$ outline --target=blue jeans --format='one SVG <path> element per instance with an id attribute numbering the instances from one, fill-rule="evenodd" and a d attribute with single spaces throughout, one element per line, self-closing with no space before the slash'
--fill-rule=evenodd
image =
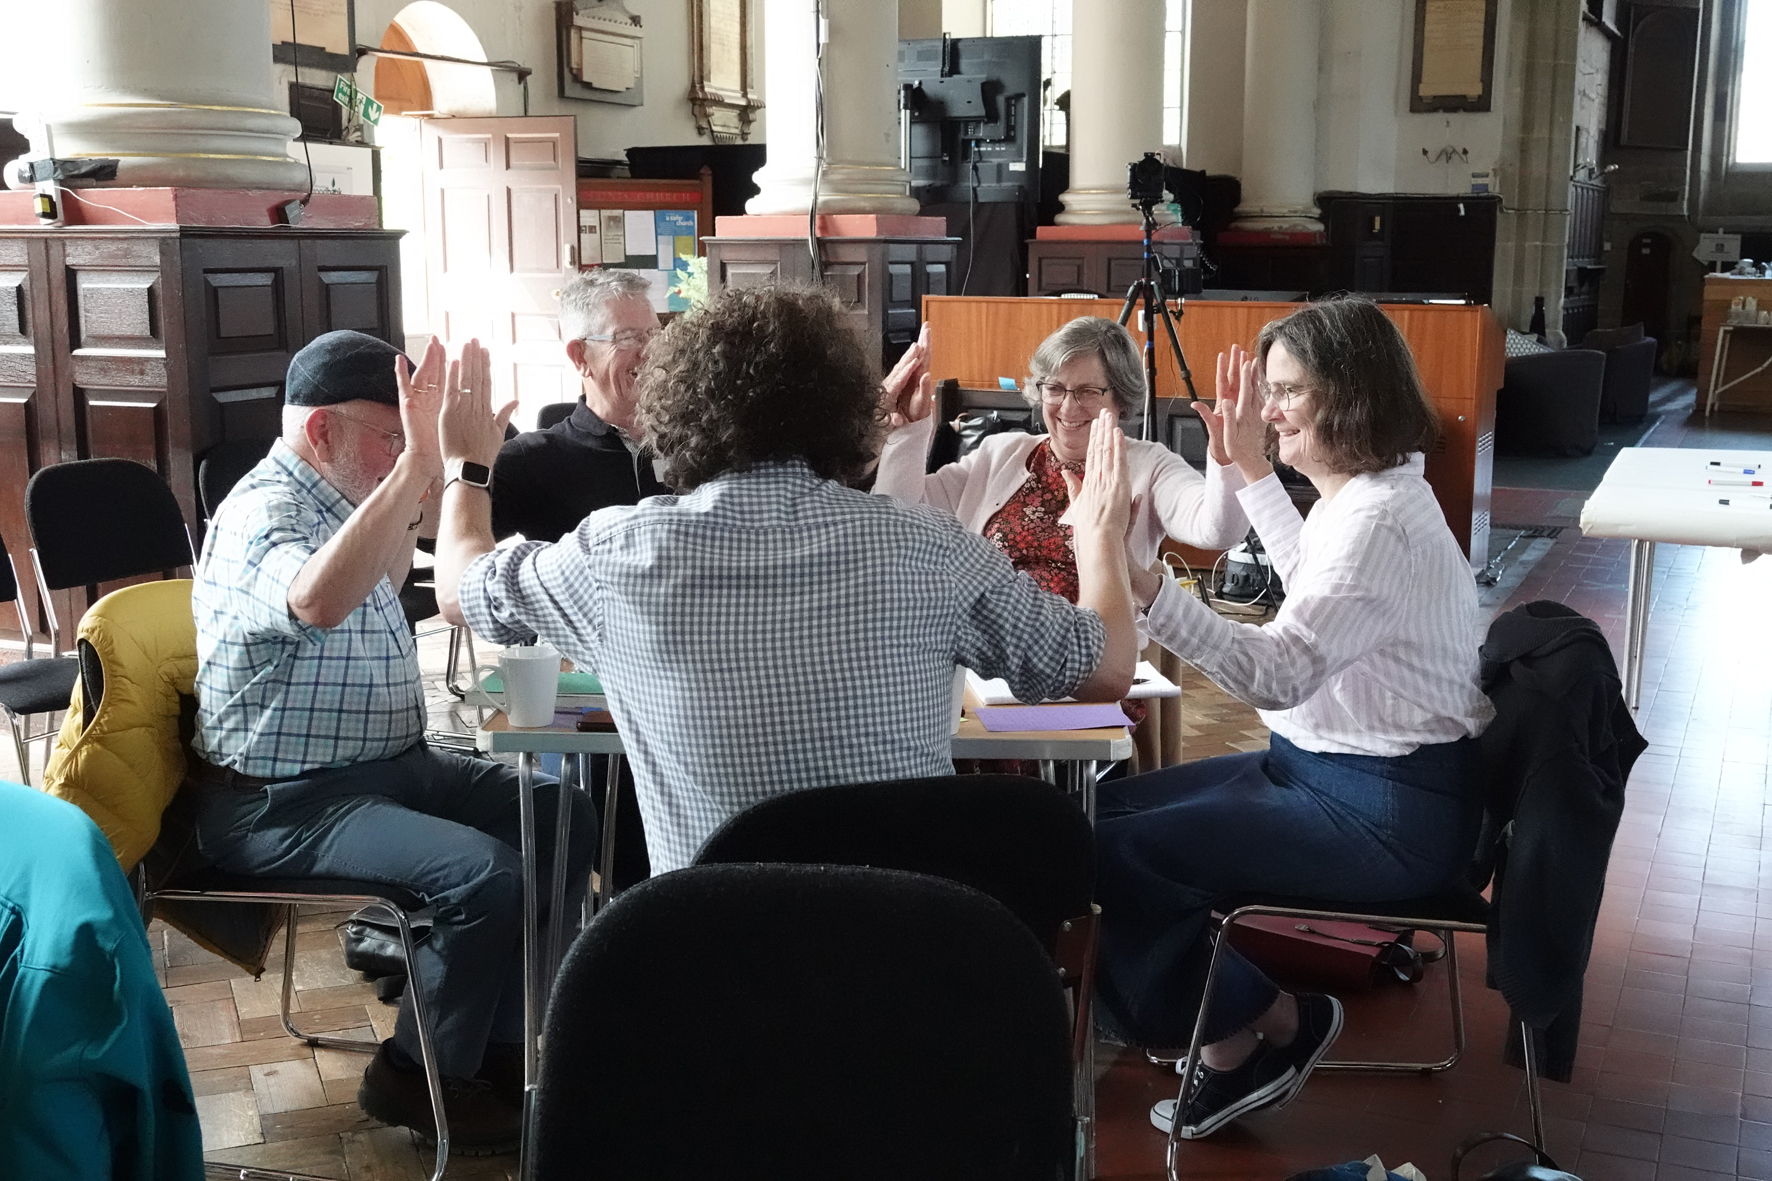
<path id="1" fill-rule="evenodd" d="M 487 1041 L 521 1043 L 523 1028 L 521 932 L 523 901 L 517 773 L 511 766 L 419 745 L 391 759 L 314 771 L 295 779 L 249 788 L 193 785 L 195 833 L 202 860 L 231 873 L 269 877 L 334 877 L 408 889 L 437 910 L 430 936 L 416 951 L 441 1074 L 466 1078 L 478 1073 Z M 588 880 L 598 824 L 582 793 L 573 792 L 574 815 L 569 854 L 569 915 Z M 548 897 L 558 784 L 537 776 L 537 840 L 542 898 Z M 415 1061 L 421 1055 L 408 995 L 402 1000 L 394 1040 Z"/>
<path id="2" fill-rule="evenodd" d="M 1138 1045 L 1182 1048 L 1190 1042 L 1212 949 L 1209 921 L 1214 905 L 1228 894 L 1258 892 L 1354 902 L 1394 901 L 1430 894 L 1460 874 L 1474 847 L 1480 806 L 1479 759 L 1473 740 L 1428 746 L 1395 758 L 1309 752 L 1274 734 L 1268 751 L 1218 757 L 1099 785 L 1097 803 L 1099 859 L 1097 895 L 1104 912 L 1099 987 L 1108 1022 Z M 1203 1039 L 1207 1045 L 1245 1028 L 1273 1003 L 1278 989 L 1254 965 L 1227 948 L 1221 959 Z"/>

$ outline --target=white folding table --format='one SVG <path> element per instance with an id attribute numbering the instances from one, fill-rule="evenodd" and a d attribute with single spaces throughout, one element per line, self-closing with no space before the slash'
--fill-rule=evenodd
<path id="1" fill-rule="evenodd" d="M 1581 527 L 1586 536 L 1627 538 L 1631 541 L 1626 647 L 1623 674 L 1626 705 L 1635 710 L 1640 696 L 1642 661 L 1652 586 L 1655 545 L 1661 543 L 1726 547 L 1759 553 L 1772 551 L 1772 452 L 1749 450 L 1705 450 L 1669 448 L 1623 448 L 1582 510 Z"/>

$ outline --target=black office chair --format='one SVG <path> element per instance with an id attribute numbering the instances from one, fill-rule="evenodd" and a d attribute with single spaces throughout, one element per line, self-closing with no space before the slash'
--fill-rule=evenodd
<path id="1" fill-rule="evenodd" d="M 25 646 L 25 658 L 0 667 L 0 711 L 4 712 L 10 727 L 22 781 L 31 783 L 28 744 L 38 739 L 52 739 L 56 730 L 48 727 L 40 734 L 28 734 L 28 719 L 32 716 L 55 713 L 66 709 L 79 674 L 76 658 L 55 656 L 34 660 L 34 626 L 27 616 L 19 592 L 15 566 L 9 554 L 5 554 L 5 566 L 0 568 L 0 603 L 10 602 L 14 605 Z"/>
<path id="2" fill-rule="evenodd" d="M 131 460 L 108 458 L 73 461 L 42 468 L 30 478 L 25 491 L 25 516 L 33 539 L 32 560 L 49 627 L 53 652 L 61 653 L 61 630 L 50 592 L 85 587 L 93 598 L 100 583 L 151 574 L 170 575 L 193 564 L 193 549 L 188 528 L 173 492 L 155 470 Z"/>
<path id="3" fill-rule="evenodd" d="M 197 477 L 199 497 L 206 519 L 213 518 L 219 506 L 241 479 L 265 458 L 274 442 L 275 438 L 247 438 L 223 441 L 209 448 L 199 462 Z"/>
<path id="4" fill-rule="evenodd" d="M 545 430 L 571 416 L 577 406 L 577 401 L 553 403 L 542 406 L 537 412 L 536 430 Z"/>
<path id="5" fill-rule="evenodd" d="M 1032 777 L 992 774 L 911 779 L 797 791 L 765 800 L 732 817 L 710 837 L 696 857 L 696 864 L 763 862 L 872 866 L 947 878 L 992 896 L 1018 916 L 1047 950 L 1076 1004 L 1075 1051 L 1090 1033 L 1086 1019 L 1092 986 L 1098 910 L 1093 903 L 1096 851 L 1093 831 L 1084 813 L 1059 788 Z"/>
<path id="6" fill-rule="evenodd" d="M 1070 1176 L 1073 1146 L 1065 1000 L 1045 953 L 1021 922 L 989 896 L 938 878 L 873 868 L 750 864 L 697 866 L 657 877 L 622 894 L 576 940 L 555 983 L 544 1034 L 532 1156 L 536 1181 L 701 1180 L 708 1178 L 914 1177 L 928 1181 L 1048 1181 Z"/>

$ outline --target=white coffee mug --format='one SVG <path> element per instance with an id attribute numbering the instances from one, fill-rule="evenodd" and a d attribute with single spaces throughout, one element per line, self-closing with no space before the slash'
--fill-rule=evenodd
<path id="1" fill-rule="evenodd" d="M 504 712 L 511 726 L 518 728 L 540 728 L 552 724 L 557 702 L 561 655 L 549 645 L 539 642 L 532 646 L 510 647 L 503 650 L 498 666 L 487 665 L 476 669 L 474 685 L 468 697 L 476 702 Z M 496 673 L 501 677 L 503 685 L 502 701 L 487 692 L 483 685 L 487 676 Z"/>

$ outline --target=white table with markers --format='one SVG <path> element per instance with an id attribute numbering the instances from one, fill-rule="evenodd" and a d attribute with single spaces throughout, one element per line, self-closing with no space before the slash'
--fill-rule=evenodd
<path id="1" fill-rule="evenodd" d="M 1627 448 L 1621 450 L 1582 510 L 1581 527 L 1585 536 L 1625 538 L 1631 541 L 1626 647 L 1622 672 L 1626 704 L 1634 710 L 1639 702 L 1647 624 L 1652 597 L 1655 547 L 1659 544 L 1699 545 L 1739 549 L 1753 555 L 1772 551 L 1772 451 Z"/>
<path id="2" fill-rule="evenodd" d="M 567 890 L 565 858 L 555 858 L 546 940 L 539 929 L 540 897 L 533 788 L 537 756 L 548 753 L 575 757 L 578 784 L 587 784 L 590 757 L 606 759 L 605 785 L 618 784 L 625 750 L 617 730 L 578 730 L 580 713 L 604 705 L 602 696 L 566 694 L 572 674 L 563 674 L 558 710 L 552 725 L 535 728 L 514 728 L 502 713 L 491 713 L 475 731 L 475 745 L 485 753 L 518 755 L 524 884 L 525 1069 L 524 1146 L 519 1166 L 520 1176 L 529 1176 L 529 1130 L 535 1099 L 539 1037 L 553 965 L 558 965 L 565 949 L 564 900 Z M 982 705 L 978 690 L 991 688 L 975 682 L 965 690 L 964 709 L 952 741 L 952 758 L 1039 761 L 1042 777 L 1071 793 L 1093 823 L 1097 766 L 1131 757 L 1134 743 L 1125 725 L 1046 730 L 990 730 L 982 720 L 996 707 Z M 591 895 L 593 913 L 609 903 L 612 890 L 618 790 L 605 790 L 596 883 Z M 1083 1134 L 1080 1152 L 1083 1177 L 1094 1176 L 1094 1098 L 1092 1084 L 1076 1097 Z M 562 792 L 555 822 L 555 849 L 566 846 L 570 828 L 569 796 Z M 1167 696 L 1180 692 L 1147 665 L 1140 665 L 1140 678 L 1157 678 L 1136 695 Z M 1017 708 L 1045 711 L 1055 719 L 1076 706 L 1052 704 Z M 1093 1079 L 1092 1060 L 1081 1077 Z"/>

